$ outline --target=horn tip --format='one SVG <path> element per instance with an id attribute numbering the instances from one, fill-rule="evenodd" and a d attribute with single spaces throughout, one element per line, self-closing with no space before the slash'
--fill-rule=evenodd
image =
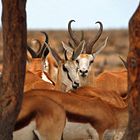
<path id="1" fill-rule="evenodd" d="M 72 20 L 69 21 L 69 23 L 74 22 L 76 21 L 72 19 Z"/>

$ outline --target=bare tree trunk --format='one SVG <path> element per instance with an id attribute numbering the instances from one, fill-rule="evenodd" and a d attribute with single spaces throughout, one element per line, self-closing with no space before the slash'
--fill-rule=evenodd
<path id="1" fill-rule="evenodd" d="M 12 132 L 13 132 L 16 119 L 19 112 L 22 100 L 24 81 L 25 74 L 26 56 L 27 35 L 26 18 L 26 13 L 25 8 L 26 4 L 26 0 L 2 0 L 2 11 L 3 41 L 3 66 L 2 77 L 0 93 L 0 140 L 12 140 Z"/>
<path id="2" fill-rule="evenodd" d="M 128 77 L 129 97 L 130 95 L 129 102 L 129 120 L 127 129 L 122 139 L 123 140 L 138 140 L 138 136 L 140 132 L 140 3 L 136 11 L 129 21 L 129 32 L 130 48 L 128 56 Z"/>

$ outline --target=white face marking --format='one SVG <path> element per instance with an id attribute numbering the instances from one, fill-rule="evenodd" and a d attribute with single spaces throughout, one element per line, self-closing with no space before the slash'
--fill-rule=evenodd
<path id="1" fill-rule="evenodd" d="M 84 77 L 88 76 L 88 74 L 90 67 L 93 62 L 95 58 L 92 54 L 80 54 L 76 60 L 76 61 L 78 65 L 78 71 L 80 76 Z"/>
<path id="2" fill-rule="evenodd" d="M 71 85 L 72 88 L 75 88 L 79 87 L 80 80 L 79 79 L 78 71 L 78 67 L 75 61 L 68 60 L 64 65 L 63 63 L 64 68 L 63 69 L 63 73 L 65 74 L 63 74 L 65 81 L 64 85 L 66 82 L 67 81 L 71 83 Z M 68 85 L 66 86 L 70 86 L 70 84 Z"/>

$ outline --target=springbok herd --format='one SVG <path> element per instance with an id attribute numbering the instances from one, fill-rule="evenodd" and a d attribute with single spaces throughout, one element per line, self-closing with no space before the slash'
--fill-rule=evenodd
<path id="1" fill-rule="evenodd" d="M 30 46 L 27 46 L 28 54 L 27 61 L 25 82 L 24 89 L 24 96 L 22 105 L 21 110 L 17 119 L 17 122 L 15 127 L 15 131 L 20 129 L 28 125 L 31 121 L 35 121 L 35 128 L 32 133 L 36 139 L 43 140 L 61 140 L 63 137 L 63 132 L 67 121 L 71 122 L 86 123 L 90 124 L 93 128 L 97 131 L 99 140 L 104 140 L 104 132 L 108 130 L 116 132 L 112 139 L 115 139 L 115 136 L 119 130 L 126 128 L 128 119 L 128 106 L 127 85 L 127 70 L 124 66 L 124 69 L 115 71 L 108 71 L 100 73 L 97 77 L 95 77 L 92 69 L 94 68 L 93 64 L 96 57 L 107 45 L 108 37 L 104 38 L 104 42 L 95 48 L 95 44 L 99 39 L 103 31 L 103 24 L 99 21 L 95 23 L 100 25 L 99 30 L 94 38 L 86 40 L 84 36 L 83 32 L 81 32 L 81 39 L 72 31 L 71 24 L 76 21 L 70 20 L 68 24 L 68 32 L 70 36 L 70 40 L 67 44 L 62 41 L 62 45 L 64 52 L 63 56 L 60 56 L 52 47 L 49 43 L 49 39 L 47 34 L 45 32 L 41 32 L 45 39 L 43 45 L 37 38 L 36 41 L 41 45 L 37 51 L 33 50 Z"/>

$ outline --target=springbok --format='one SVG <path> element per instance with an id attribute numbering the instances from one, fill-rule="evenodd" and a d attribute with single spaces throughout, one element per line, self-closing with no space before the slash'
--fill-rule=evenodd
<path id="1" fill-rule="evenodd" d="M 52 84 L 43 80 L 41 77 L 41 74 L 39 77 L 37 73 L 37 75 L 30 71 L 27 71 L 25 76 L 24 91 L 24 92 L 29 90 L 33 88 L 40 89 L 54 89 L 55 87 L 56 86 Z"/>
<path id="2" fill-rule="evenodd" d="M 79 74 L 80 78 L 81 86 L 90 85 L 92 81 L 93 83 L 94 76 L 93 72 L 91 70 L 92 67 L 94 63 L 93 63 L 95 59 L 95 58 L 97 55 L 98 54 L 104 49 L 107 43 L 108 37 L 105 39 L 105 43 L 102 45 L 98 47 L 98 50 L 96 47 L 96 51 L 92 49 L 94 48 L 93 47 L 96 42 L 100 37 L 102 33 L 103 29 L 103 26 L 101 22 L 99 20 L 97 23 L 96 21 L 96 25 L 98 23 L 100 26 L 100 28 L 97 34 L 94 39 L 93 39 L 90 41 L 86 41 L 85 46 L 85 47 L 84 51 L 80 54 L 76 60 L 77 63 L 79 68 Z M 63 45 L 65 49 L 71 52 L 74 48 L 75 49 L 80 42 L 80 41 L 73 32 L 71 28 L 71 23 L 76 21 L 72 20 L 70 20 L 68 24 L 68 31 L 70 36 L 74 43 L 73 48 L 69 47 L 72 46 L 72 45 L 69 46 L 63 43 L 65 45 Z"/>
<path id="3" fill-rule="evenodd" d="M 115 90 L 117 94 L 118 93 L 120 96 L 124 97 L 122 96 L 125 96 L 128 88 L 127 81 L 128 80 L 127 76 L 128 74 L 126 69 L 122 70 L 114 71 L 107 71 L 102 73 L 98 76 L 97 77 L 95 80 L 95 84 L 92 86 L 106 90 Z"/>
<path id="4" fill-rule="evenodd" d="M 29 95 L 29 97 L 35 96 L 39 98 L 40 97 L 49 98 L 58 104 L 64 107 L 68 120 L 73 122 L 90 123 L 92 127 L 96 129 L 99 135 L 99 139 L 102 140 L 105 130 L 115 130 L 126 127 L 128 119 L 128 113 L 127 102 L 124 101 L 121 97 L 117 95 L 115 91 L 105 91 L 98 89 L 93 89 L 81 87 L 74 91 L 69 92 L 71 93 L 65 94 L 63 92 L 52 90 L 41 90 L 33 89 L 25 93 Z"/>
<path id="5" fill-rule="evenodd" d="M 42 47 L 40 46 L 39 50 L 41 50 L 37 53 L 28 46 L 27 48 L 32 57 L 33 58 L 28 58 L 28 61 L 26 67 L 26 73 L 25 78 L 24 91 L 30 90 L 29 89 L 34 87 L 38 88 L 53 89 L 54 89 L 54 85 L 55 85 L 54 83 L 49 76 L 43 69 L 43 63 L 44 59 L 48 53 L 48 52 L 47 48 L 46 50 Z"/>
<path id="6" fill-rule="evenodd" d="M 49 52 L 49 51 L 46 47 L 44 43 L 41 47 L 41 44 L 39 40 L 38 41 L 39 45 L 39 49 L 38 52 L 35 52 L 31 47 L 27 46 L 27 50 L 28 50 L 32 58 L 29 58 L 28 56 L 27 71 L 30 71 L 34 73 L 34 74 L 38 74 L 42 79 L 52 84 L 54 84 L 54 83 L 51 79 L 49 75 L 48 76 L 47 72 L 45 72 L 46 67 L 44 67 L 44 63 L 45 59 Z M 46 33 L 45 40 L 48 44 L 48 37 Z"/>
<path id="7" fill-rule="evenodd" d="M 53 101 L 48 98 L 44 98 L 43 96 L 37 96 L 39 97 L 29 94 L 24 94 L 23 102 L 22 103 L 21 110 L 18 116 L 15 127 L 15 131 L 14 131 L 16 134 L 16 131 L 22 128 L 26 126 L 31 122 L 34 122 L 35 124 L 32 129 L 33 133 L 36 135 L 39 140 L 61 140 L 61 138 L 64 128 L 66 120 L 66 116 L 65 111 L 62 106 L 59 105 Z M 15 135 L 14 135 L 15 137 L 17 136 Z"/>
<path id="8" fill-rule="evenodd" d="M 92 48 L 101 35 L 103 28 L 103 26 L 101 22 L 95 22 L 100 24 L 100 28 L 98 33 L 95 38 L 95 39 L 90 42 L 87 42 L 87 44 L 85 44 L 86 49 L 84 53 L 78 56 L 77 60 L 76 60 L 79 66 L 79 71 L 81 86 L 88 85 L 94 87 L 100 88 L 106 90 L 115 90 L 122 96 L 124 96 L 127 90 L 127 70 L 125 69 L 117 71 L 107 71 L 102 73 L 96 78 L 95 78 L 92 70 L 93 66 L 92 66 L 96 55 L 100 53 L 106 45 L 107 41 L 107 37 L 104 44 L 101 48 L 95 52 L 93 51 L 92 53 Z M 73 32 L 71 28 L 71 23 L 75 21 L 73 20 L 71 20 L 68 25 L 68 29 L 70 36 L 74 43 L 76 47 L 79 42 L 80 44 L 80 42 L 76 36 Z M 73 49 L 66 45 L 65 44 L 65 49 L 72 51 Z M 123 62 L 125 66 L 127 64 Z"/>
<path id="9" fill-rule="evenodd" d="M 58 91 L 54 90 L 42 89 L 36 89 L 36 87 L 33 89 L 29 90 L 24 94 L 29 94 L 27 98 L 31 98 L 35 96 L 37 97 L 35 98 L 39 98 L 43 97 L 44 99 L 47 98 L 51 99 L 51 100 L 60 105 L 66 110 L 68 119 L 75 122 L 80 122 L 89 123 L 96 129 L 99 134 L 99 136 L 100 140 L 102 139 L 104 131 L 107 129 L 114 129 L 121 128 L 125 126 L 127 121 L 127 102 L 124 101 L 121 97 L 117 95 L 115 91 L 106 91 L 89 87 L 82 87 L 77 89 L 77 90 L 69 92 L 70 93 L 65 94 L 65 92 Z M 61 69 L 64 74 L 63 70 L 67 73 L 66 76 L 68 80 L 69 75 L 67 69 L 67 65 L 62 60 L 56 53 L 53 49 L 49 48 L 49 50 L 55 58 L 61 68 Z M 84 45 L 84 41 L 81 45 L 82 47 L 76 48 L 76 52 L 83 49 L 82 49 Z M 20 115 L 21 119 L 25 117 L 24 116 Z M 71 83 L 71 87 L 73 83 L 70 79 Z M 77 55 L 73 58 L 76 58 L 78 54 L 76 54 Z M 62 77 L 60 73 L 59 72 L 60 76 Z M 74 68 L 76 67 L 72 67 L 70 68 Z M 21 113 L 22 115 L 22 111 L 21 109 Z"/>
<path id="10" fill-rule="evenodd" d="M 59 116 L 63 118 L 64 118 L 64 114 L 60 109 L 60 107 L 54 107 L 55 106 L 55 103 L 48 103 L 52 101 L 47 101 L 50 99 L 44 100 L 47 98 L 41 97 L 32 97 L 32 94 L 26 95 L 28 92 L 34 88 L 35 89 L 42 89 L 42 87 L 40 87 L 40 84 L 36 84 L 36 86 L 30 88 L 24 92 L 24 98 L 21 110 L 17 120 L 17 123 L 16 128 L 20 129 L 27 125 L 32 119 L 35 120 L 37 129 L 37 132 L 42 136 L 40 137 L 46 139 L 46 137 L 49 137 L 49 140 L 54 140 L 54 135 L 51 139 L 51 135 L 56 134 L 58 140 L 58 135 L 59 133 L 59 138 L 62 133 L 62 129 L 61 128 L 64 128 L 64 122 L 65 118 L 62 122 L 61 118 L 60 121 L 56 124 L 61 125 L 63 125 L 58 129 L 59 128 L 54 129 L 54 127 L 59 127 L 54 125 L 54 119 L 58 118 L 57 114 L 61 113 L 63 114 Z M 62 78 L 65 76 L 64 82 L 69 82 L 67 83 L 70 87 L 77 88 L 79 85 L 79 79 L 77 68 L 76 70 L 77 65 L 75 61 L 74 60 L 76 59 L 83 49 L 84 44 L 84 40 L 79 46 L 73 53 L 72 57 L 68 60 L 66 56 L 66 60 L 62 60 L 56 52 L 48 46 L 49 50 L 52 54 L 56 60 L 58 64 L 58 69 L 60 70 L 58 73 L 58 78 L 59 76 Z M 57 87 L 60 86 L 61 86 L 61 82 L 63 82 L 63 78 L 62 81 L 59 79 Z M 38 113 L 43 114 L 44 114 L 44 116 L 40 115 L 38 117 Z M 53 124 L 53 127 L 49 129 L 48 127 L 49 125 L 52 126 Z M 56 117 L 53 116 L 54 112 L 55 112 L 56 112 Z M 52 118 L 51 122 L 49 122 L 49 117 Z M 50 138 L 46 133 L 50 133 Z M 45 127 L 43 121 L 46 122 Z M 66 80 L 66 76 L 67 78 L 69 80 Z M 40 106 L 41 102 L 43 104 Z M 54 108 L 57 109 L 54 111 Z M 46 106 L 45 108 L 44 110 L 44 106 Z M 46 120 L 47 118 L 48 120 L 48 121 Z M 52 131 L 51 133 L 49 132 Z"/>
<path id="11" fill-rule="evenodd" d="M 74 51 L 73 49 L 73 53 L 71 57 L 69 58 L 67 57 L 67 53 L 65 50 L 64 54 L 65 54 L 64 56 L 65 60 L 63 59 L 46 43 L 47 46 L 52 55 L 55 59 L 58 65 L 58 69 L 57 80 L 55 85 L 55 89 L 62 91 L 69 91 L 69 90 L 78 88 L 80 85 L 79 77 L 78 72 L 78 68 L 75 60 L 76 60 L 79 55 L 80 55 L 84 48 L 85 42 L 86 41 L 82 41 L 79 45 Z"/>
<path id="12" fill-rule="evenodd" d="M 48 46 L 49 50 L 56 61 L 58 65 L 58 71 L 57 80 L 55 85 L 55 89 L 61 90 L 63 91 L 67 91 L 71 89 L 79 87 L 79 81 L 78 70 L 77 65 L 75 61 L 78 56 L 79 56 L 82 51 L 84 47 L 84 41 L 82 41 L 77 48 L 77 49 L 74 50 L 72 55 L 68 60 L 66 53 L 67 53 L 65 50 L 65 60 L 60 57 L 54 50 L 50 48 L 48 44 L 45 41 L 45 45 Z M 36 66 L 31 65 L 31 68 L 35 69 L 34 67 Z M 39 62 L 36 64 L 41 65 L 41 62 Z M 36 68 L 40 68 L 39 66 Z M 38 60 L 41 61 L 41 59 Z M 71 85 L 72 82 L 72 87 Z M 36 58 L 35 61 L 36 62 Z M 34 71 L 33 69 L 32 71 Z"/>
<path id="13" fill-rule="evenodd" d="M 44 66 L 46 71 L 46 66 L 48 68 L 47 72 L 49 73 L 50 77 L 53 81 L 57 81 L 56 80 L 57 77 L 56 77 L 58 70 L 57 72 L 58 68 L 57 63 L 50 53 L 49 52 L 46 58 L 45 57 Z M 47 32 L 40 32 L 44 34 L 45 38 L 48 38 L 47 34 L 45 33 Z M 49 44 L 48 43 L 48 42 L 46 39 L 45 41 L 44 46 L 45 48 L 45 43 Z"/>

